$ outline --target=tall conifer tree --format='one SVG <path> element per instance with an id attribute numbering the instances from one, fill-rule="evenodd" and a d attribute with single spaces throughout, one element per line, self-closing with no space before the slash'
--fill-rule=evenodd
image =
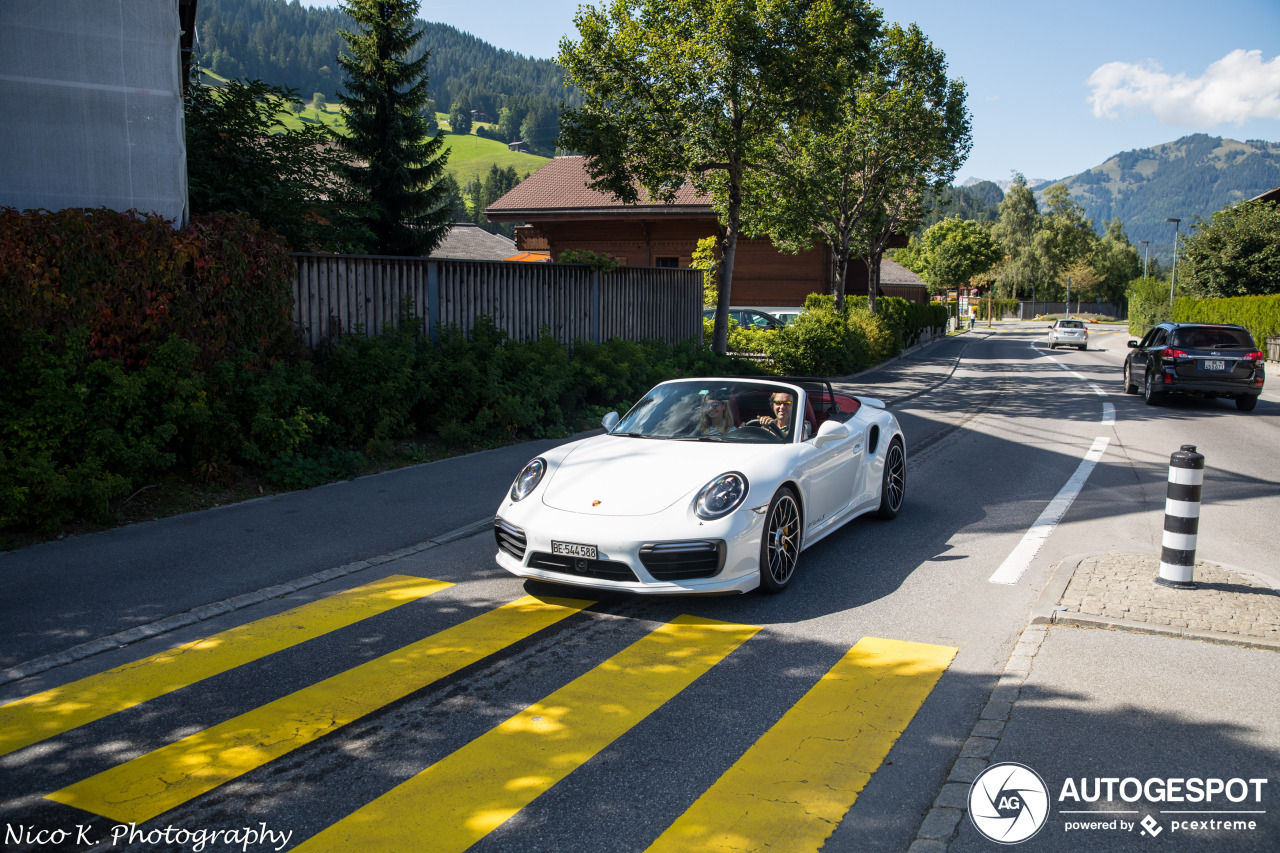
<path id="1" fill-rule="evenodd" d="M 442 135 L 429 136 L 422 108 L 428 103 L 427 53 L 412 62 L 405 60 L 424 32 L 414 22 L 419 0 L 348 0 L 341 6 L 360 28 L 358 32 L 342 31 L 349 53 L 337 58 L 347 77 L 339 96 L 347 111 L 348 136 L 337 138 L 354 160 L 347 168 L 351 182 L 365 193 L 370 209 L 368 227 L 377 240 L 373 250 L 384 255 L 427 255 L 442 242 L 453 219 L 442 178 L 448 154 Z"/>

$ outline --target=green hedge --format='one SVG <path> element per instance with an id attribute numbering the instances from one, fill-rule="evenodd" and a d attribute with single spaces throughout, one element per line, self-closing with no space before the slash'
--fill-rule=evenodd
<path id="1" fill-rule="evenodd" d="M 1174 303 L 1172 315 L 1174 322 L 1235 323 L 1245 327 L 1251 334 L 1259 348 L 1265 352 L 1268 338 L 1280 336 L 1280 295 L 1268 295 L 1205 299 L 1181 298 Z"/>

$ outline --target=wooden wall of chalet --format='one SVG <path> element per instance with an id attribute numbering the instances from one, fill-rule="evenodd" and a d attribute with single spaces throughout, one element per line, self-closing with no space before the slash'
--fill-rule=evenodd
<path id="1" fill-rule="evenodd" d="M 657 338 L 673 343 L 701 338 L 702 275 L 694 270 L 630 267 L 602 276 L 582 265 L 297 253 L 298 275 L 294 290 L 294 319 L 312 348 L 327 338 L 362 327 L 368 336 L 401 324 L 401 304 L 408 298 L 416 315 L 425 319 L 434 336 L 443 324 L 469 330 L 481 314 L 490 316 L 513 340 L 535 339 L 543 327 L 564 344 L 579 340 L 602 341 L 614 336 L 630 340 Z"/>
<path id="2" fill-rule="evenodd" d="M 706 218 L 645 219 L 641 217 L 629 218 L 616 213 L 606 218 L 540 222 L 515 228 L 517 248 L 526 251 L 550 251 L 555 255 L 567 249 L 584 249 L 612 256 L 627 266 L 655 266 L 660 258 L 677 257 L 680 268 L 688 268 L 698 240 L 715 234 L 715 220 Z M 824 247 L 797 254 L 780 253 L 767 239 L 739 240 L 735 263 L 732 298 L 733 305 L 769 307 L 802 306 L 809 294 L 828 292 L 829 253 Z M 867 295 L 867 269 L 860 257 L 850 258 L 846 293 L 850 296 Z M 881 293 L 927 304 L 929 298 L 923 286 L 881 284 Z"/>

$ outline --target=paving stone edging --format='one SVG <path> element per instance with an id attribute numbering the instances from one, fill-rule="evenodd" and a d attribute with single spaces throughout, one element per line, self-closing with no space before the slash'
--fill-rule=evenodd
<path id="1" fill-rule="evenodd" d="M 384 554 L 374 556 L 195 608 L 71 647 L 63 651 L 33 659 L 0 671 L 0 686 L 64 665 L 225 614 L 346 576 L 480 533 L 492 527 L 494 517 L 490 516 L 427 540 Z"/>

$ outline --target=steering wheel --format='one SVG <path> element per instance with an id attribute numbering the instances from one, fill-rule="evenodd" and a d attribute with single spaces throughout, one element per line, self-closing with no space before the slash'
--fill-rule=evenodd
<path id="1" fill-rule="evenodd" d="M 736 430 L 728 434 L 728 436 L 735 436 L 739 438 L 744 438 L 767 437 L 776 443 L 782 443 L 786 440 L 777 433 L 770 429 L 764 426 L 759 424 L 759 419 L 753 419 L 753 420 L 745 422 Z"/>

